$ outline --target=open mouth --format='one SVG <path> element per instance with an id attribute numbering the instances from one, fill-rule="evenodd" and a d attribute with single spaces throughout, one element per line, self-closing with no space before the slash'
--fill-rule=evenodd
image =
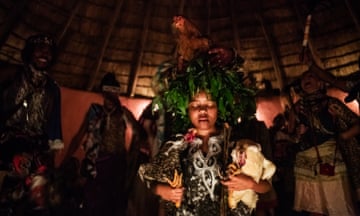
<path id="1" fill-rule="evenodd" d="M 199 119 L 199 122 L 208 122 L 208 119 Z"/>
<path id="2" fill-rule="evenodd" d="M 48 59 L 43 57 L 39 57 L 41 58 L 37 58 L 38 61 L 42 63 L 47 63 L 48 61 Z"/>
<path id="3" fill-rule="evenodd" d="M 198 122 L 209 122 L 209 119 L 206 117 L 200 117 L 198 120 Z"/>
<path id="4" fill-rule="evenodd" d="M 204 115 L 199 115 L 198 121 L 200 122 L 204 122 L 204 121 L 208 122 L 208 116 L 203 114 Z"/>

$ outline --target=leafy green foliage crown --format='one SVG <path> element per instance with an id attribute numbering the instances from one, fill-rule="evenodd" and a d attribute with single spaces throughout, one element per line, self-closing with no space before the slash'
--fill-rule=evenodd
<path id="1" fill-rule="evenodd" d="M 184 132 L 191 125 L 187 113 L 187 109 L 189 101 L 199 90 L 204 90 L 212 96 L 218 107 L 218 123 L 222 123 L 226 122 L 231 125 L 234 125 L 238 123 L 239 118 L 243 119 L 249 116 L 253 116 L 256 110 L 255 97 L 255 91 L 245 87 L 242 82 L 243 74 L 235 70 L 235 66 L 223 68 L 219 67 L 215 67 L 210 64 L 206 56 L 201 56 L 189 62 L 185 72 L 178 74 L 172 79 L 168 80 L 168 88 L 160 95 L 155 98 L 152 105 L 156 104 L 160 109 L 164 109 L 168 112 L 172 113 L 173 121 L 172 125 L 174 130 L 178 132 Z"/>

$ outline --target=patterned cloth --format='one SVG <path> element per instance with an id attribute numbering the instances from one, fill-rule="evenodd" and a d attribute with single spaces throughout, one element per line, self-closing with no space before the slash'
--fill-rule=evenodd
<path id="1" fill-rule="evenodd" d="M 105 113 L 102 106 L 99 104 L 91 104 L 86 117 L 88 124 L 88 132 L 87 138 L 83 146 L 85 151 L 85 158 L 83 162 L 83 171 L 88 172 L 82 174 L 85 176 L 91 176 L 94 178 L 96 177 L 97 173 L 95 166 L 97 160 L 102 160 L 109 155 L 123 155 L 124 158 L 126 158 L 125 153 L 125 134 L 126 126 L 122 110 L 115 110 L 108 114 Z"/>
<path id="2" fill-rule="evenodd" d="M 109 113 L 105 113 L 102 106 L 98 104 L 92 104 L 90 107 L 86 117 L 88 124 L 88 135 L 84 144 L 85 156 L 83 161 L 81 170 L 83 175 L 87 177 L 87 179 L 84 190 L 84 204 L 83 211 L 86 216 L 109 215 L 120 216 L 125 215 L 127 202 L 128 192 L 126 188 L 127 170 L 127 157 L 125 147 L 125 135 L 126 125 L 122 110 L 117 109 L 113 112 Z"/>
<path id="3" fill-rule="evenodd" d="M 45 71 L 37 71 L 31 67 L 23 67 L 18 69 L 17 75 L 14 81 L 2 92 L 1 99 L 1 119 L 2 123 L 3 139 L 11 139 L 17 136 L 24 136 L 30 139 L 41 139 L 42 145 L 50 145 L 47 147 L 56 149 L 63 148 L 62 138 L 61 123 L 60 88 Z"/>
<path id="4" fill-rule="evenodd" d="M 349 109 L 339 100 L 322 94 L 315 94 L 306 97 L 297 102 L 295 106 L 299 124 L 303 124 L 309 129 L 301 136 L 299 144 L 297 142 L 298 152 L 296 157 L 295 174 L 296 180 L 295 209 L 300 210 L 304 210 L 333 215 L 353 215 L 352 203 L 348 195 L 354 189 L 349 189 L 349 185 L 354 186 L 357 191 L 360 187 L 360 146 L 356 137 L 347 141 L 342 140 L 332 141 L 338 138 L 338 134 L 346 130 L 357 122 L 358 116 Z M 315 157 L 316 153 L 314 146 L 318 145 L 321 161 L 333 164 L 333 158 L 335 151 L 335 142 L 337 146 L 338 158 L 336 161 L 335 177 L 330 180 L 326 177 L 320 176 L 315 169 L 319 159 Z M 328 200 L 335 194 L 343 199 L 343 205 L 339 205 L 336 200 Z M 305 206 L 305 203 L 311 201 L 312 205 Z M 321 192 L 327 190 L 332 192 L 329 194 Z M 347 174 L 351 183 L 346 182 Z M 321 148 L 323 144 L 327 148 Z M 340 214 L 334 214 L 334 212 L 340 212 Z M 332 146 L 328 146 L 330 141 Z M 332 112 L 328 111 L 330 107 Z M 347 169 L 344 168 L 344 163 Z"/>
<path id="5" fill-rule="evenodd" d="M 0 83 L 0 169 L 9 171 L 8 175 L 4 178 L 1 190 L 1 203 L 7 203 L 14 211 L 24 204 L 19 204 L 20 201 L 26 203 L 31 202 L 29 208 L 33 207 L 33 201 L 35 207 L 42 207 L 50 205 L 51 200 L 45 200 L 45 196 L 49 195 L 43 190 L 48 183 L 48 177 L 44 170 L 52 170 L 54 163 L 54 154 L 51 150 L 63 148 L 61 125 L 60 104 L 60 88 L 48 74 L 46 71 L 39 71 L 31 66 L 19 66 L 14 74 L 13 79 L 5 83 Z M 35 189 L 41 191 L 36 197 L 34 197 Z"/>
<path id="6" fill-rule="evenodd" d="M 202 141 L 198 136 L 189 142 L 182 135 L 178 135 L 176 140 L 165 143 L 158 154 L 150 163 L 141 165 L 139 171 L 140 176 L 146 183 L 159 182 L 165 182 L 165 178 L 173 179 L 174 170 L 179 170 L 183 175 L 182 185 L 186 188 L 180 207 L 177 209 L 173 203 L 166 202 L 166 215 L 191 216 L 204 216 L 202 215 L 216 216 L 220 215 L 221 184 L 219 180 L 223 162 L 222 156 L 223 154 L 223 135 L 219 135 L 211 136 L 208 141 L 209 149 L 208 153 L 204 153 L 200 148 Z M 241 202 L 239 202 L 236 209 L 227 209 L 228 215 L 251 216 L 251 210 Z"/>
<path id="7" fill-rule="evenodd" d="M 345 216 L 356 216 L 355 210 L 350 192 L 350 187 L 346 167 L 341 155 L 338 151 L 336 152 L 335 175 L 333 176 L 328 176 L 320 174 L 318 160 L 315 148 L 311 148 L 297 154 L 296 159 L 295 169 L 294 169 L 296 181 L 295 186 L 295 194 L 294 209 L 298 211 L 304 211 L 320 213 L 330 216 L 336 216 L 340 215 Z M 319 153 L 324 163 L 328 163 L 333 165 L 334 161 L 335 145 L 335 140 L 330 140 L 318 146 Z"/>

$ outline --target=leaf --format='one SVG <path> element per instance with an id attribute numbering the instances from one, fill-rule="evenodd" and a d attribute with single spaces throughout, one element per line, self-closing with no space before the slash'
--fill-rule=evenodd
<path id="1" fill-rule="evenodd" d="M 242 83 L 242 74 L 228 68 L 212 67 L 209 63 L 209 61 L 206 56 L 201 56 L 189 62 L 184 73 L 177 74 L 176 77 L 169 82 L 169 87 L 160 98 L 162 99 L 154 98 L 154 101 L 162 102 L 164 108 L 168 112 L 175 114 L 172 125 L 174 130 L 184 130 L 190 123 L 187 113 L 187 107 L 190 99 L 200 90 L 204 90 L 208 93 L 210 93 L 213 99 L 217 102 L 218 110 L 218 122 L 227 122 L 231 124 L 236 124 L 237 119 L 246 115 L 253 115 L 256 110 L 255 97 L 254 91 L 245 87 Z"/>

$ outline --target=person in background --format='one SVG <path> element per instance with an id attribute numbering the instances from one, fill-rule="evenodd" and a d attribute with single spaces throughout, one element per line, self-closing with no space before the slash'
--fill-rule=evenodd
<path id="1" fill-rule="evenodd" d="M 141 159 L 140 150 L 141 143 L 146 142 L 146 134 L 133 115 L 127 108 L 122 105 L 119 99 L 120 89 L 120 83 L 117 81 L 114 73 L 106 73 L 102 80 L 100 86 L 104 101 L 103 105 L 93 103 L 90 107 L 77 133 L 72 139 L 67 152 L 64 158 L 64 163 L 73 155 L 82 143 L 85 151 L 85 157 L 82 161 L 80 171 L 82 176 L 86 178 L 86 182 L 84 186 L 84 197 L 82 213 L 86 216 L 110 215 L 117 216 L 121 216 L 126 215 L 129 195 L 133 188 L 138 164 Z"/>
<path id="2" fill-rule="evenodd" d="M 0 69 L 0 165 L 2 174 L 1 200 L 2 204 L 8 209 L 3 211 L 19 212 L 28 215 L 40 215 L 47 211 L 51 203 L 46 197 L 50 195 L 46 192 L 47 180 L 47 175 L 54 167 L 54 159 L 55 151 L 63 148 L 60 105 L 60 89 L 57 83 L 53 80 L 48 72 L 51 66 L 56 63 L 57 49 L 54 39 L 48 35 L 44 34 L 37 34 L 27 38 L 21 54 L 23 65 L 16 65 L 1 63 Z"/>
<path id="3" fill-rule="evenodd" d="M 159 215 L 159 202 L 157 196 L 152 193 L 141 181 L 141 180 L 137 174 L 134 184 L 136 184 L 131 194 L 129 199 L 128 212 L 128 216 L 150 216 Z M 141 148 L 141 160 L 139 160 L 139 163 L 146 163 L 150 161 L 152 157 L 156 154 L 158 149 L 157 134 L 157 121 L 159 117 L 158 113 L 152 111 L 151 103 L 147 105 L 141 114 L 138 121 L 143 128 L 147 135 L 147 142 L 144 142 Z"/>
<path id="4" fill-rule="evenodd" d="M 270 140 L 273 151 L 273 161 L 277 168 L 276 173 L 273 179 L 273 186 L 277 194 L 278 198 L 278 204 L 275 210 L 275 215 L 281 215 L 281 214 L 290 216 L 295 214 L 292 209 L 293 202 L 294 198 L 294 168 L 295 154 L 293 149 L 294 147 L 294 141 L 291 136 L 288 132 L 288 118 L 289 114 L 287 109 L 284 113 L 278 113 L 273 120 L 273 125 L 269 128 Z"/>
<path id="5" fill-rule="evenodd" d="M 343 103 L 337 99 L 326 95 L 326 90 L 323 83 L 311 69 L 302 75 L 300 83 L 301 95 L 301 99 L 297 101 L 291 110 L 289 118 L 289 132 L 295 136 L 297 150 L 294 169 L 295 179 L 295 188 L 294 209 L 299 212 L 304 211 L 311 215 L 359 215 L 355 207 L 353 197 L 353 192 L 359 193 L 360 173 L 360 146 L 355 137 L 354 128 L 358 127 L 358 117 Z"/>
<path id="6" fill-rule="evenodd" d="M 150 104 L 146 106 L 139 118 L 139 122 L 145 130 L 147 134 L 148 139 L 147 143 L 148 145 L 143 147 L 145 148 L 149 156 L 151 157 L 155 156 L 158 151 L 160 144 L 159 145 L 158 133 L 160 130 L 159 128 L 158 130 L 159 120 L 162 116 L 160 115 L 158 110 L 155 111 L 153 107 L 151 102 Z"/>

